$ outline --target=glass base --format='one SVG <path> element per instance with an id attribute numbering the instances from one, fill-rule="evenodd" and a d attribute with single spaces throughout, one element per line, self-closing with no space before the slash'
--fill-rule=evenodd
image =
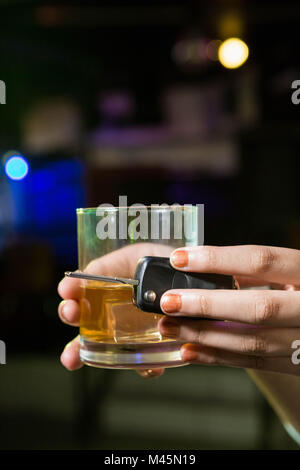
<path id="1" fill-rule="evenodd" d="M 185 343 L 173 341 L 169 341 L 158 343 L 139 343 L 135 344 L 129 343 L 116 344 L 108 343 L 101 343 L 93 342 L 81 337 L 81 342 L 80 357 L 82 362 L 90 366 L 102 368 L 125 369 L 131 369 L 166 368 L 182 366 L 188 364 L 182 361 L 180 353 L 180 346 Z"/>

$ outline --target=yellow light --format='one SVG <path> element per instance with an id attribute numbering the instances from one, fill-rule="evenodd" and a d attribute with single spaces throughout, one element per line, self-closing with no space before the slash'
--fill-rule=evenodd
<path id="1" fill-rule="evenodd" d="M 218 57 L 221 64 L 225 67 L 231 69 L 237 68 L 241 66 L 247 59 L 249 55 L 249 48 L 245 42 L 238 38 L 229 38 L 223 42 L 220 46 L 218 50 Z"/>

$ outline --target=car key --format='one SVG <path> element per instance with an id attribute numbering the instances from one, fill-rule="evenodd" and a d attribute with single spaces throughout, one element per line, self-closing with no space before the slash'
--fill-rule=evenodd
<path id="1" fill-rule="evenodd" d="M 135 272 L 134 279 L 96 275 L 92 275 L 81 272 L 66 272 L 65 276 L 89 280 L 93 280 L 111 282 L 118 282 L 133 285 L 133 303 L 140 309 L 146 312 L 164 314 L 160 306 L 160 299 L 165 292 L 171 289 L 232 289 L 236 288 L 233 276 L 209 273 L 196 273 L 179 271 L 173 268 L 168 258 L 162 257 L 145 256 L 139 260 Z"/>

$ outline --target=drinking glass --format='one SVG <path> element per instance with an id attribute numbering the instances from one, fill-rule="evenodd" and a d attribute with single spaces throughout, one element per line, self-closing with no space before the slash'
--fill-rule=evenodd
<path id="1" fill-rule="evenodd" d="M 128 272 L 122 266 L 128 264 L 128 257 L 136 264 L 136 252 L 142 256 L 151 256 L 157 252 L 159 256 L 169 256 L 174 248 L 199 244 L 199 205 L 170 206 L 154 205 L 146 206 L 82 208 L 77 210 L 78 252 L 79 270 L 87 273 L 110 276 L 133 277 L 135 272 Z M 161 314 L 144 312 L 136 307 L 133 301 L 133 289 L 131 285 L 114 282 L 82 280 L 80 288 L 80 338 L 81 342 L 80 357 L 85 364 L 96 367 L 133 369 L 144 368 L 172 367 L 184 365 L 180 355 L 181 342 L 162 337 L 157 326 Z"/>

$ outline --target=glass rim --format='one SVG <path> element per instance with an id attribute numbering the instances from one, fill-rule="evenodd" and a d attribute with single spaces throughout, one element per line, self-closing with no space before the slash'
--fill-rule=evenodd
<path id="1" fill-rule="evenodd" d="M 158 211 L 170 211 L 178 209 L 179 210 L 197 209 L 197 205 L 195 204 L 190 204 L 171 206 L 166 207 L 162 207 L 157 204 L 158 205 L 152 204 L 154 205 L 145 205 L 137 206 L 139 205 L 133 206 L 117 206 L 99 207 L 77 208 L 76 211 L 77 214 L 86 213 L 94 213 L 98 210 L 102 209 L 105 211 L 119 211 L 123 209 L 125 210 L 134 209 L 144 209 Z"/>

